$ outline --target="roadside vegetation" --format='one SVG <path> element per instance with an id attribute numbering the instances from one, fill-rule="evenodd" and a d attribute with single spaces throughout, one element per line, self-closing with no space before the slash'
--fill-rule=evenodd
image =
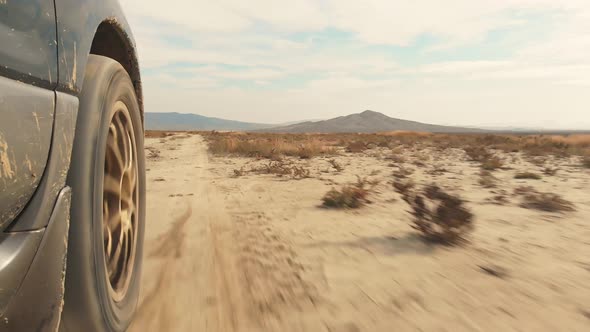
<path id="1" fill-rule="evenodd" d="M 412 227 L 420 232 L 426 240 L 439 243 L 454 244 L 464 241 L 474 226 L 475 212 L 467 207 L 464 199 L 453 193 L 476 189 L 486 192 L 477 204 L 493 204 L 499 206 L 513 206 L 545 212 L 575 212 L 575 205 L 558 194 L 541 192 L 530 186 L 519 186 L 523 180 L 561 181 L 574 168 L 590 168 L 590 135 L 573 135 L 565 136 L 543 135 L 439 134 L 411 132 L 394 132 L 370 134 L 276 134 L 209 131 L 211 132 L 196 132 L 206 138 L 211 156 L 244 158 L 231 175 L 238 178 L 250 175 L 273 175 L 288 180 L 313 179 L 331 187 L 320 199 L 324 207 L 340 209 L 358 209 L 383 196 L 382 202 L 389 204 L 407 204 Z M 167 142 L 181 136 L 175 132 L 158 132 L 148 131 L 145 136 Z M 376 177 L 387 183 L 386 192 L 374 190 L 378 181 L 370 181 L 361 176 Z M 159 159 L 164 150 L 149 149 L 147 153 L 149 159 Z M 511 191 L 520 200 L 513 203 L 507 197 Z M 350 177 L 358 174 L 357 181 L 350 184 Z M 358 157 L 363 160 L 364 166 L 357 166 Z"/>
<path id="2" fill-rule="evenodd" d="M 403 190 L 403 199 L 410 205 L 412 218 L 412 227 L 420 232 L 426 241 L 451 245 L 466 241 L 468 234 L 474 229 L 474 215 L 465 205 L 465 203 L 459 196 L 448 193 L 435 184 L 431 184 L 426 186 L 419 191 Z"/>
<path id="3" fill-rule="evenodd" d="M 371 202 L 368 198 L 369 194 L 373 191 L 373 188 L 379 183 L 372 181 L 370 181 L 365 178 L 361 178 L 357 176 L 357 182 L 352 184 L 344 185 L 342 188 L 338 189 L 333 188 L 325 194 L 322 200 L 322 206 L 329 208 L 347 208 L 354 209 L 359 208 Z"/>
<path id="4" fill-rule="evenodd" d="M 282 157 L 298 157 L 302 159 L 307 159 L 322 155 L 330 155 L 334 154 L 334 149 L 321 140 L 310 135 L 280 135 L 237 133 L 220 133 L 214 132 L 206 136 L 209 142 L 209 151 L 216 155 L 230 155 L 259 158 L 278 159 Z"/>
<path id="5" fill-rule="evenodd" d="M 484 134 L 435 134 L 416 132 L 392 132 L 369 134 L 342 133 L 338 134 L 278 134 L 262 133 L 218 132 L 211 132 L 197 132 L 209 140 L 210 150 L 213 154 L 234 154 L 244 156 L 270 158 L 282 155 L 306 158 L 317 156 L 334 154 L 335 152 L 356 153 L 363 153 L 373 149 L 382 148 L 388 148 L 393 151 L 392 155 L 406 147 L 411 147 L 419 151 L 427 147 L 431 147 L 440 151 L 447 149 L 463 149 L 470 160 L 481 163 L 482 167 L 487 170 L 495 170 L 503 167 L 505 163 L 496 153 L 520 153 L 532 157 L 552 155 L 556 157 L 585 156 L 584 163 L 590 158 L 590 135 L 571 135 L 567 136 L 549 135 L 506 135 Z M 165 135 L 170 133 L 154 132 L 147 131 L 148 138 L 157 135 Z"/>

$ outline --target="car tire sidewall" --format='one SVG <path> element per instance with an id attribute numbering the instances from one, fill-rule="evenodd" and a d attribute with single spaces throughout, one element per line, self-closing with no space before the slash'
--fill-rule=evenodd
<path id="1" fill-rule="evenodd" d="M 82 92 L 71 167 L 68 179 L 73 192 L 71 225 L 70 232 L 70 247 L 68 251 L 68 267 L 66 277 L 65 315 L 67 328 L 82 331 L 124 331 L 130 323 L 136 308 L 139 295 L 145 223 L 145 162 L 143 142 L 143 127 L 138 103 L 131 81 L 121 65 L 113 60 L 104 57 L 91 55 Z M 105 153 L 109 127 L 114 110 L 114 106 L 117 101 L 122 101 L 128 109 L 132 124 L 135 138 L 138 173 L 138 211 L 135 259 L 131 278 L 125 297 L 119 302 L 115 302 L 109 294 L 109 286 L 106 271 L 103 240 L 102 205 Z M 85 317 L 71 317 L 81 314 Z"/>

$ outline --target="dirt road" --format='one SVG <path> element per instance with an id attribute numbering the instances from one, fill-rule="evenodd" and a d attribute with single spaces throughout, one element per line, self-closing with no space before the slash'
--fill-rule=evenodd
<path id="1" fill-rule="evenodd" d="M 403 202 L 391 191 L 389 161 L 366 155 L 337 157 L 345 171 L 333 174 L 327 159 L 297 160 L 312 171 L 310 178 L 291 180 L 269 175 L 248 174 L 236 177 L 233 172 L 260 162 L 245 158 L 209 158 L 202 137 L 178 134 L 172 137 L 147 139 L 148 169 L 147 224 L 141 297 L 137 317 L 129 331 L 325 331 L 330 332 L 395 331 L 587 331 L 590 324 L 590 259 L 590 236 L 587 217 L 590 213 L 589 177 L 572 166 L 562 165 L 563 174 L 537 183 L 549 190 L 565 193 L 577 206 L 577 212 L 566 215 L 551 215 L 521 208 L 514 202 L 501 207 L 487 202 L 488 191 L 477 185 L 479 168 L 456 162 L 458 156 L 438 157 L 437 162 L 447 162 L 448 175 L 436 175 L 438 181 L 446 181 L 463 189 L 478 219 L 478 226 L 469 245 L 457 248 L 432 247 L 422 242 L 408 224 Z M 321 196 L 333 186 L 355 180 L 355 175 L 366 173 L 382 181 L 370 207 L 355 212 L 318 209 Z M 434 177 L 417 168 L 416 175 L 420 181 L 433 181 Z M 511 171 L 506 171 L 506 182 L 512 181 Z"/>
<path id="2" fill-rule="evenodd" d="M 265 329 L 279 328 L 276 317 L 282 304 L 300 305 L 307 300 L 310 304 L 313 299 L 298 275 L 298 268 L 291 258 L 291 253 L 265 225 L 257 220 L 261 217 L 254 212 L 237 217 L 228 212 L 226 198 L 216 185 L 203 140 L 198 136 L 187 137 L 163 141 L 149 140 L 147 145 L 160 153 L 159 157 L 150 159 L 148 166 L 148 211 L 141 298 L 138 313 L 130 331 L 258 331 L 263 323 Z M 294 330 L 301 330 L 301 321 Z"/>

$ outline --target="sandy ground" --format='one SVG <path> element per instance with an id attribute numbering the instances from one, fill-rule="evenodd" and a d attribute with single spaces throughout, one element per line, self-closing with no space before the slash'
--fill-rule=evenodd
<path id="1" fill-rule="evenodd" d="M 148 210 L 142 290 L 138 313 L 130 331 L 558 331 L 590 331 L 590 171 L 581 169 L 571 160 L 550 160 L 559 173 L 539 180 L 514 180 L 515 171 L 536 168 L 517 155 L 506 156 L 512 168 L 495 172 L 501 183 L 497 189 L 485 189 L 478 184 L 478 167 L 453 150 L 443 155 L 425 151 L 402 151 L 407 164 L 415 172 L 410 176 L 418 183 L 436 182 L 461 194 L 476 217 L 476 228 L 468 244 L 458 247 L 443 247 L 425 244 L 410 226 L 407 206 L 391 188 L 392 168 L 385 152 L 375 149 L 359 154 L 335 157 L 345 170 L 336 173 L 326 158 L 293 161 L 311 170 L 311 178 L 299 180 L 251 173 L 235 177 L 234 169 L 248 169 L 266 162 L 251 159 L 208 156 L 204 140 L 199 136 L 178 135 L 164 139 L 146 139 L 147 148 L 160 153 L 148 161 Z M 380 181 L 371 198 L 373 203 L 358 210 L 339 211 L 320 208 L 321 198 L 330 188 L 354 181 L 357 175 Z M 575 204 L 577 211 L 560 214 L 535 211 L 519 207 L 519 197 L 512 195 L 513 189 L 521 185 L 531 185 L 542 191 L 558 193 Z M 509 202 L 502 205 L 491 204 L 489 198 L 504 193 Z M 442 175 L 431 171 L 437 166 L 447 169 Z"/>

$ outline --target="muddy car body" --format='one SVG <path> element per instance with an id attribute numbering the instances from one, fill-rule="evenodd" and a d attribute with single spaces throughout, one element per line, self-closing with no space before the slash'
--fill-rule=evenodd
<path id="1" fill-rule="evenodd" d="M 134 40 L 119 3 L 115 0 L 0 0 L 0 331 L 42 331 L 59 329 L 64 331 L 85 330 L 123 330 L 129 322 L 137 300 L 137 291 L 131 290 L 111 303 L 124 309 L 125 315 L 113 313 L 106 300 L 96 300 L 108 295 L 100 276 L 105 270 L 99 254 L 100 236 L 111 239 L 108 234 L 92 234 L 101 230 L 101 203 L 108 194 L 100 194 L 103 180 L 111 176 L 107 169 L 111 120 L 128 124 L 132 145 L 127 150 L 134 161 L 129 168 L 135 175 L 130 197 L 138 203 L 129 217 L 136 225 L 128 252 L 140 255 L 143 232 L 138 223 L 143 224 L 143 179 L 142 122 L 143 114 L 141 82 Z M 110 99 L 115 78 L 120 80 L 121 92 L 128 86 L 132 87 Z M 140 258 L 132 262 L 133 279 L 139 278 Z M 113 101 L 123 100 L 118 111 L 108 109 Z M 88 182 L 78 180 L 95 171 Z M 127 282 L 125 293 L 136 281 Z M 82 266 L 84 261 L 92 261 L 90 265 Z"/>

